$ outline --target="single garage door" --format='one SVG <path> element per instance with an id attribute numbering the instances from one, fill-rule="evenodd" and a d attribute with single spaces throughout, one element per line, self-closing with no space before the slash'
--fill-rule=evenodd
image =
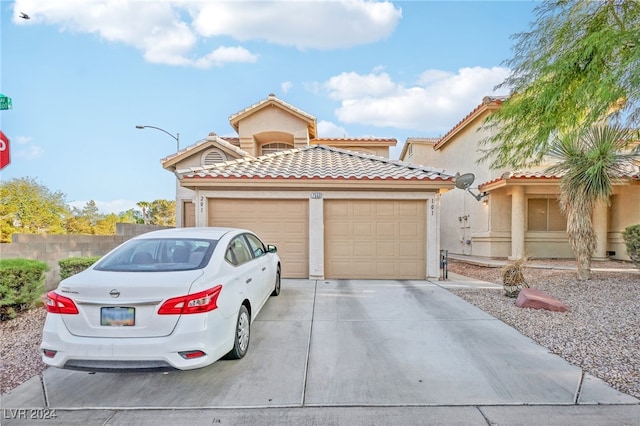
<path id="1" fill-rule="evenodd" d="M 282 277 L 287 278 L 308 278 L 308 200 L 241 199 L 210 199 L 208 206 L 208 226 L 224 226 L 248 229 L 258 234 L 265 243 L 277 245 L 282 262 Z"/>
<path id="2" fill-rule="evenodd" d="M 426 275 L 426 202 L 409 200 L 324 200 L 325 236 L 325 277 L 335 279 L 424 279 Z"/>

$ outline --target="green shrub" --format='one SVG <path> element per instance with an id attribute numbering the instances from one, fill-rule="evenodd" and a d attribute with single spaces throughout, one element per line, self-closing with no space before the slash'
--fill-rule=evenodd
<path id="1" fill-rule="evenodd" d="M 0 321 L 3 321 L 14 318 L 20 313 L 33 307 L 39 302 L 41 296 L 44 291 L 44 273 L 49 269 L 47 264 L 41 261 L 25 259 L 0 259 Z"/>
<path id="2" fill-rule="evenodd" d="M 627 253 L 636 266 L 640 268 L 640 223 L 635 225 L 631 225 L 624 229 L 622 235 L 625 242 L 626 243 Z"/>
<path id="3" fill-rule="evenodd" d="M 93 257 L 70 257 L 59 261 L 58 263 L 60 267 L 60 276 L 62 280 L 76 274 L 86 269 L 92 265 L 98 260 L 100 259 L 100 256 Z"/>

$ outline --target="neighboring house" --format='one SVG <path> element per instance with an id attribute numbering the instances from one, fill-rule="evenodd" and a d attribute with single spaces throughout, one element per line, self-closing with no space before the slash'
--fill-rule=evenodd
<path id="1" fill-rule="evenodd" d="M 491 170 L 487 163 L 478 163 L 480 156 L 480 141 L 489 134 L 481 127 L 485 118 L 502 105 L 504 98 L 485 97 L 479 105 L 441 138 L 408 138 L 399 159 L 413 163 L 439 167 L 453 173 L 473 173 L 476 179 L 470 191 L 479 196 L 479 201 L 467 192 L 459 189 L 442 194 L 441 204 L 441 248 L 457 254 L 514 259 L 527 255 L 546 258 L 575 258 L 566 235 L 566 221 L 560 210 L 558 201 L 560 177 L 544 173 L 545 165 L 527 170 Z M 640 167 L 636 167 L 621 176 L 623 183 L 615 185 L 610 205 L 602 204 L 595 209 L 592 219 L 598 238 L 594 259 L 610 258 L 629 260 L 621 233 L 627 226 L 640 223 Z"/>
<path id="2" fill-rule="evenodd" d="M 388 159 L 390 147 L 398 142 L 394 139 L 366 138 L 318 138 L 316 118 L 271 95 L 263 100 L 231 116 L 229 120 L 238 137 L 220 137 L 213 133 L 206 138 L 162 160 L 163 167 L 177 175 L 176 205 L 178 226 L 227 226 L 248 228 L 256 232 L 268 243 L 277 245 L 283 264 L 283 277 L 321 279 L 355 278 L 386 279 L 423 279 L 439 277 L 439 202 L 440 194 L 454 187 L 451 177 L 436 170 Z"/>

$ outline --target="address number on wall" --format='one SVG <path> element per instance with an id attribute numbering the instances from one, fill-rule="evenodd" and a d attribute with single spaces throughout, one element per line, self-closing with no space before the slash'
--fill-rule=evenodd
<path id="1" fill-rule="evenodd" d="M 322 197 L 322 193 L 320 192 L 313 192 L 310 194 L 310 198 L 313 199 L 321 199 Z"/>

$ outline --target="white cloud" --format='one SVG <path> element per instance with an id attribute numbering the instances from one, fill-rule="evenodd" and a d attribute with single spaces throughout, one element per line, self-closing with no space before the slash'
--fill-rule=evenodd
<path id="1" fill-rule="evenodd" d="M 134 209 L 139 210 L 135 201 L 118 199 L 117 200 L 107 201 L 100 201 L 94 200 L 95 203 L 100 213 L 105 214 L 115 213 L 116 214 L 126 211 L 130 209 Z M 66 204 L 76 208 L 81 209 L 85 207 L 89 200 L 84 201 L 73 201 Z"/>
<path id="2" fill-rule="evenodd" d="M 18 136 L 11 139 L 11 145 L 12 144 L 10 148 L 12 156 L 16 158 L 23 158 L 29 160 L 41 157 L 44 153 L 42 147 L 32 144 L 32 138 L 25 136 Z"/>
<path id="3" fill-rule="evenodd" d="M 317 125 L 318 129 L 318 138 L 330 138 L 332 137 L 337 138 L 341 138 L 348 137 L 347 131 L 342 127 L 328 121 L 320 120 Z"/>
<path id="4" fill-rule="evenodd" d="M 259 57 L 242 47 L 225 47 L 223 46 L 218 48 L 209 54 L 193 62 L 196 67 L 203 68 L 210 68 L 213 66 L 220 67 L 228 63 L 255 63 Z"/>
<path id="5" fill-rule="evenodd" d="M 217 2 L 199 3 L 200 8 L 193 21 L 196 31 L 206 37 L 227 35 L 241 41 L 252 40 L 263 40 L 275 44 L 295 47 L 299 49 L 325 49 L 346 48 L 378 41 L 390 35 L 395 29 L 402 16 L 402 11 L 389 2 L 375 2 L 366 0 L 326 1 L 284 1 L 228 2 Z"/>
<path id="6" fill-rule="evenodd" d="M 282 83 L 281 84 L 281 89 L 284 94 L 288 93 L 289 90 L 293 87 L 293 83 L 289 81 L 287 81 Z"/>
<path id="7" fill-rule="evenodd" d="M 140 50 L 147 62 L 203 68 L 220 67 L 227 63 L 255 63 L 259 57 L 242 46 L 220 46 L 209 53 L 199 56 L 195 53 L 200 43 L 216 37 L 230 37 L 239 41 L 257 40 L 302 49 L 326 49 L 345 48 L 374 42 L 389 36 L 395 30 L 403 12 L 388 2 L 373 2 L 368 0 L 310 1 L 207 2 L 184 0 L 160 1 L 105 0 L 16 0 L 13 9 L 13 22 L 18 25 L 52 25 L 69 32 L 93 34 L 107 41 L 126 44 Z M 18 18 L 21 11 L 27 13 L 32 19 L 26 20 Z"/>
<path id="8" fill-rule="evenodd" d="M 27 136 L 17 136 L 17 137 L 13 139 L 16 143 L 21 145 L 25 145 L 32 141 L 32 138 Z"/>
<path id="9" fill-rule="evenodd" d="M 348 73 L 341 73 L 340 75 L 332 77 L 325 83 L 325 87 L 329 92 L 331 98 L 338 100 L 344 100 L 368 98 L 377 98 L 384 97 L 391 94 L 396 91 L 397 86 L 386 73 L 362 75 L 353 72 Z"/>
<path id="10" fill-rule="evenodd" d="M 339 122 L 381 127 L 392 127 L 423 132 L 427 135 L 439 135 L 448 130 L 463 117 L 480 104 L 484 96 L 504 94 L 494 92 L 494 87 L 505 79 L 509 73 L 508 68 L 496 67 L 491 68 L 473 67 L 461 69 L 454 73 L 438 70 L 427 70 L 422 73 L 415 83 L 408 87 L 394 81 L 387 73 L 375 72 L 364 75 L 353 73 L 344 73 L 330 78 L 322 85 L 331 98 L 340 101 L 341 105 L 335 112 Z"/>

